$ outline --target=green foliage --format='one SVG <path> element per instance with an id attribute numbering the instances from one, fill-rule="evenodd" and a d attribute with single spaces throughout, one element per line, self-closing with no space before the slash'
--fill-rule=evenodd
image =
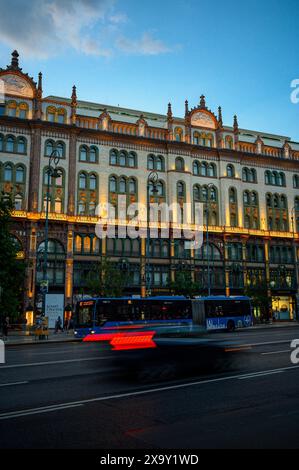
<path id="1" fill-rule="evenodd" d="M 176 273 L 176 277 L 174 282 L 170 282 L 169 287 L 171 291 L 174 295 L 181 295 L 191 297 L 195 295 L 199 295 L 200 294 L 198 285 L 193 282 L 192 279 L 191 273 L 187 271 L 179 271 Z"/>
<path id="2" fill-rule="evenodd" d="M 269 315 L 269 307 L 270 309 L 269 302 L 268 291 L 266 283 L 264 283 L 254 287 L 246 287 L 244 291 L 244 295 L 250 297 L 252 301 L 252 305 L 255 307 L 259 307 L 261 311 L 262 316 L 265 317 Z"/>
<path id="3" fill-rule="evenodd" d="M 89 274 L 86 285 L 86 292 L 92 296 L 111 297 L 119 297 L 123 295 L 123 291 L 126 283 L 126 277 L 124 273 L 113 264 L 110 260 L 103 258 Z"/>
<path id="4" fill-rule="evenodd" d="M 11 215 L 14 207 L 11 198 L 4 197 L 3 192 L 0 197 L 0 317 L 10 316 L 10 322 L 20 314 L 20 301 L 21 301 L 25 275 L 25 262 L 16 258 L 18 249 L 13 238 L 10 233 L 12 217 Z"/>

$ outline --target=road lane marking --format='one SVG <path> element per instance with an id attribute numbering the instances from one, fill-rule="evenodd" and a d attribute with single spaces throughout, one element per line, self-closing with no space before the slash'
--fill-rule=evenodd
<path id="1" fill-rule="evenodd" d="M 277 354 L 288 353 L 290 354 L 292 352 L 289 348 L 288 350 L 274 351 L 268 352 L 264 352 L 260 354 L 262 355 L 273 355 Z"/>
<path id="2" fill-rule="evenodd" d="M 41 407 L 17 411 L 13 411 L 0 414 L 0 420 L 6 420 L 36 414 L 62 410 L 79 406 L 83 406 L 88 404 L 107 401 L 111 400 L 128 398 L 142 396 L 154 393 L 176 390 L 213 383 L 222 382 L 238 379 L 242 377 L 248 377 L 248 374 L 240 374 L 242 375 L 237 375 L 212 379 L 203 380 L 195 382 L 190 382 L 182 384 L 173 385 L 155 388 L 111 395 L 82 400 L 74 402 L 63 403 L 46 407 Z M 289 366 L 283 368 L 261 371 L 255 373 L 257 377 L 286 371 L 298 370 L 299 366 Z"/>
<path id="3" fill-rule="evenodd" d="M 261 373 L 249 374 L 247 376 L 239 377 L 238 380 L 245 380 L 253 378 L 258 378 L 260 377 L 283 373 L 285 371 L 279 370 L 277 371 Z"/>
<path id="4" fill-rule="evenodd" d="M 5 414 L 1 415 L 1 419 L 9 419 L 22 417 L 32 415 L 46 413 L 57 411 L 61 409 L 67 409 L 79 407 L 83 406 L 83 404 L 77 403 L 75 404 L 71 404 L 63 406 L 63 408 L 59 405 L 48 406 L 35 409 L 30 409 L 22 411 L 17 412 L 12 412 Z"/>
<path id="5" fill-rule="evenodd" d="M 26 381 L 21 381 L 23 382 L 17 382 L 11 383 L 1 384 L 0 382 L 0 387 L 14 386 L 19 385 L 27 384 L 30 382 Z"/>
<path id="6" fill-rule="evenodd" d="M 97 357 L 86 358 L 76 359 L 71 359 L 65 360 L 51 361 L 43 362 L 29 363 L 15 364 L 0 366 L 0 371 L 3 369 L 17 368 L 26 367 L 31 367 L 47 365 L 63 364 L 68 363 L 80 362 L 87 361 L 104 360 L 112 357 L 110 356 L 101 356 Z"/>

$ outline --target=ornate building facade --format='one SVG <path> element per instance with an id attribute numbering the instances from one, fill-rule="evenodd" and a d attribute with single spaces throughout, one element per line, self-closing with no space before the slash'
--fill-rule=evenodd
<path id="1" fill-rule="evenodd" d="M 152 170 L 158 173 L 158 200 L 166 203 L 204 202 L 209 218 L 209 243 L 196 250 L 185 250 L 184 240 L 166 239 L 151 240 L 149 247 L 150 286 L 153 294 L 167 293 L 169 284 L 180 270 L 189 271 L 201 294 L 207 286 L 207 260 L 209 258 L 212 294 L 241 294 L 246 289 L 265 284 L 278 318 L 295 318 L 298 286 L 299 224 L 299 145 L 288 137 L 241 129 L 236 116 L 232 120 L 232 126 L 223 125 L 221 107 L 215 115 L 207 106 L 205 97 L 201 96 L 199 105 L 191 109 L 186 100 L 184 117 L 174 117 L 170 103 L 165 115 L 156 114 L 80 101 L 74 86 L 70 98 L 43 96 L 41 72 L 36 82 L 21 70 L 17 52 L 13 51 L 10 65 L 0 70 L 0 83 L 4 84 L 4 98 L 0 105 L 0 190 L 13 196 L 15 203 L 13 234 L 19 247 L 19 255 L 27 260 L 24 308 L 30 303 L 39 305 L 45 233 L 45 215 L 48 160 L 54 149 L 60 157 L 59 163 L 60 177 L 50 182 L 48 274 L 50 292 L 65 293 L 65 304 L 73 304 L 75 297 L 84 293 L 88 274 L 102 257 L 107 257 L 125 271 L 127 282 L 126 293 L 145 295 L 146 240 L 99 239 L 95 236 L 96 206 L 107 201 L 114 204 L 118 194 L 127 195 L 127 202 L 147 202 L 147 177 Z"/>

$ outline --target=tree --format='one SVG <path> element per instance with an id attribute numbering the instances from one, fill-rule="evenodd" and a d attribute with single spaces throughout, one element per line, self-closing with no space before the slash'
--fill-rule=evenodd
<path id="1" fill-rule="evenodd" d="M 25 275 L 25 261 L 17 259 L 18 248 L 12 235 L 11 234 L 12 213 L 14 206 L 11 197 L 4 196 L 4 193 L 1 193 L 0 200 L 0 279 L 0 313 L 1 321 L 4 316 L 9 316 L 10 320 L 16 318 L 20 312 L 20 304 L 23 290 Z"/>
<path id="2" fill-rule="evenodd" d="M 244 294 L 251 298 L 253 307 L 256 307 L 260 309 L 262 319 L 269 319 L 269 312 L 270 308 L 269 303 L 268 291 L 266 283 L 262 283 L 258 286 L 250 287 L 246 287 L 244 291 Z"/>
<path id="3" fill-rule="evenodd" d="M 198 285 L 193 282 L 192 279 L 191 273 L 187 271 L 178 271 L 176 274 L 175 281 L 170 282 L 169 287 L 172 293 L 176 295 L 181 295 L 191 297 L 195 295 L 199 295 L 199 290 Z"/>
<path id="4" fill-rule="evenodd" d="M 95 268 L 90 272 L 87 280 L 86 289 L 89 294 L 93 296 L 108 297 L 121 297 L 126 283 L 126 277 L 123 271 L 117 268 L 117 266 L 109 260 L 104 257 L 100 262 L 96 264 Z"/>

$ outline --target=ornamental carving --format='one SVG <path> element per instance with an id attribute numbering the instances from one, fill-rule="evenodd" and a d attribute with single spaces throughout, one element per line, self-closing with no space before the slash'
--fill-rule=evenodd
<path id="1" fill-rule="evenodd" d="M 216 127 L 214 119 L 208 114 L 204 112 L 200 111 L 199 111 L 195 113 L 194 113 L 191 118 L 191 125 L 194 126 L 207 128 L 211 128 L 215 129 Z"/>
<path id="2" fill-rule="evenodd" d="M 4 94 L 7 94 L 25 97 L 29 98 L 33 98 L 34 96 L 33 90 L 32 88 L 26 80 L 16 75 L 12 74 L 6 74 L 0 77 L 0 79 L 4 82 Z"/>

